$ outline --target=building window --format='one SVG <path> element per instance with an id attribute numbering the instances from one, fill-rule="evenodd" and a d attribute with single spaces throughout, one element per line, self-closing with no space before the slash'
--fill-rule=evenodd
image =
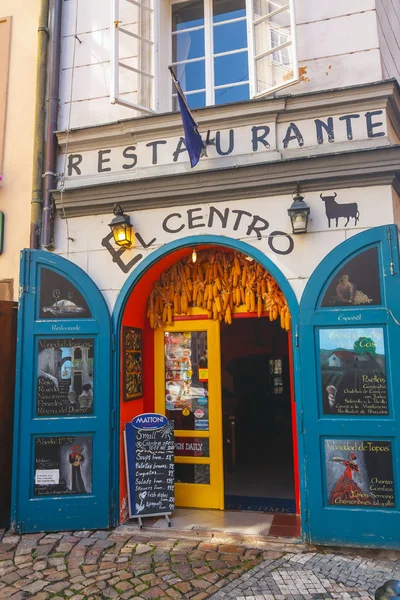
<path id="1" fill-rule="evenodd" d="M 272 393 L 278 395 L 283 394 L 284 390 L 283 386 L 282 365 L 282 360 L 280 359 L 272 360 L 272 358 L 269 362 L 270 378 L 272 385 Z"/>
<path id="2" fill-rule="evenodd" d="M 73 357 L 75 360 L 79 360 L 82 359 L 82 349 L 80 347 L 76 347 L 73 352 Z"/>
<path id="3" fill-rule="evenodd" d="M 295 32 L 294 0 L 134 0 L 114 0 L 112 73 L 111 100 L 145 113 L 164 112 L 177 109 L 177 101 L 168 72 L 168 65 L 172 64 L 191 108 L 235 102 L 264 96 L 298 81 Z M 119 79 L 128 69 L 136 79 L 136 92 L 131 96 L 133 100 L 119 94 Z M 119 16 L 126 15 L 126 23 Z M 127 43 L 133 47 L 127 50 Z"/>
<path id="4" fill-rule="evenodd" d="M 189 106 L 194 107 L 246 100 L 250 98 L 246 6 L 246 0 L 198 0 L 194 2 L 177 2 L 172 5 L 172 64 L 183 89 L 186 94 Z M 177 109 L 176 95 L 174 97 L 173 109 Z"/>

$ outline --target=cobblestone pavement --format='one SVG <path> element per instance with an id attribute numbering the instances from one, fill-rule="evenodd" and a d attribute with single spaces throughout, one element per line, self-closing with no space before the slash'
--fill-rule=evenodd
<path id="1" fill-rule="evenodd" d="M 172 531 L 156 534 L 130 527 L 122 526 L 113 531 L 85 531 L 48 534 L 4 535 L 0 542 L 0 600 L 6 599 L 19 600 L 27 598 L 38 600 L 102 600 L 115 598 L 145 600 L 205 600 L 221 600 L 227 598 L 238 600 L 291 600 L 332 598 L 342 600 L 370 598 L 374 590 L 386 580 L 400 577 L 400 555 L 392 553 L 384 560 L 375 555 L 371 558 L 313 549 L 300 544 L 290 544 L 280 540 L 272 542 L 265 539 L 232 537 L 226 535 L 184 534 Z"/>
<path id="2" fill-rule="evenodd" d="M 400 561 L 366 559 L 359 556 L 343 556 L 339 554 L 308 552 L 297 554 L 289 553 L 275 560 L 266 560 L 246 574 L 231 582 L 220 591 L 212 595 L 210 600 L 221 600 L 231 598 L 237 600 L 283 600 L 322 599 L 329 598 L 342 600 L 355 599 L 369 599 L 374 597 L 374 591 L 387 580 L 400 578 Z"/>

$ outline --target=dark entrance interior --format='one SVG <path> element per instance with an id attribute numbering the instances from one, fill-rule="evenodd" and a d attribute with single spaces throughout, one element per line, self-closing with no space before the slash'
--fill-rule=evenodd
<path id="1" fill-rule="evenodd" d="M 236 318 L 232 324 L 221 328 L 221 359 L 224 447 L 225 509 L 255 510 L 265 512 L 295 513 L 295 494 L 289 361 L 288 333 L 280 328 L 278 321 L 270 322 L 268 318 Z"/>

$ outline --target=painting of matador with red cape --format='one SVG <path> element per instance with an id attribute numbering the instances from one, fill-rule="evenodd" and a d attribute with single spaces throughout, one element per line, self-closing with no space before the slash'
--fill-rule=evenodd
<path id="1" fill-rule="evenodd" d="M 392 455 L 391 442 L 386 440 L 357 440 L 325 439 L 325 458 L 327 493 L 327 501 L 329 505 L 340 506 L 395 507 Z"/>

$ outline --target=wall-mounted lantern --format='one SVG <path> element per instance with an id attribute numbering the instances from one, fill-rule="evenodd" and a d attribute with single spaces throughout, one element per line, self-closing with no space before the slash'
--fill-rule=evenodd
<path id="1" fill-rule="evenodd" d="M 133 229 L 130 220 L 129 216 L 124 213 L 120 205 L 117 202 L 114 206 L 113 213 L 115 215 L 113 219 L 109 225 L 113 234 L 114 240 L 117 245 L 128 248 L 132 246 L 133 242 Z"/>
<path id="2" fill-rule="evenodd" d="M 296 192 L 293 195 L 293 202 L 291 206 L 288 210 L 288 214 L 291 220 L 293 234 L 307 233 L 308 221 L 310 213 L 310 209 L 304 201 L 304 196 L 300 195 L 299 185 L 298 183 Z"/>

